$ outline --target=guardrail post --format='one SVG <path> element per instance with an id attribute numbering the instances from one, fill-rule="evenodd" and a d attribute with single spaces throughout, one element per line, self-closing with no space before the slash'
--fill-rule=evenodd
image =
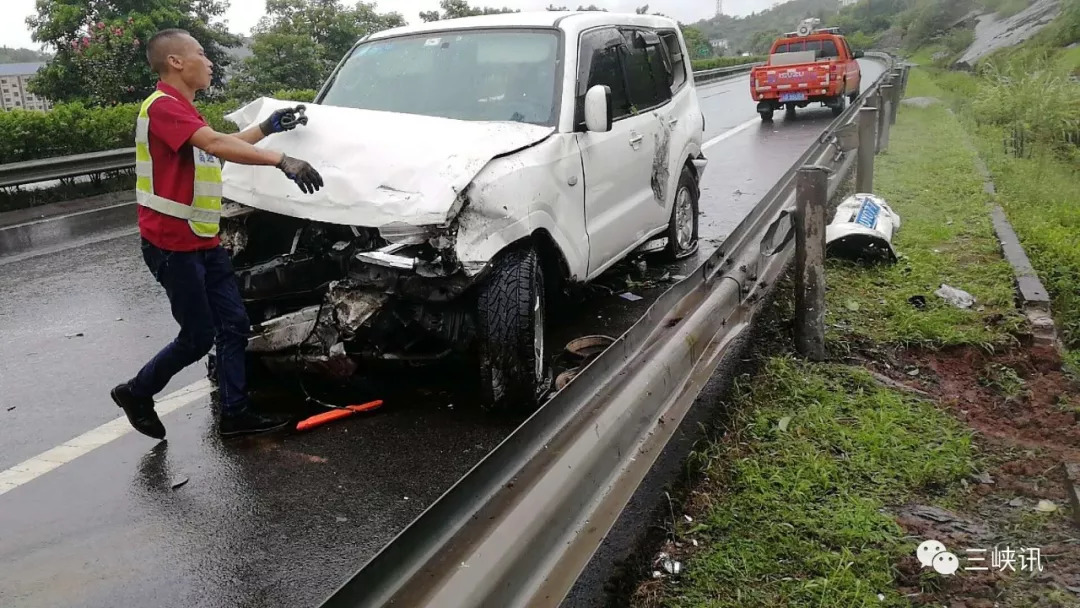
<path id="1" fill-rule="evenodd" d="M 893 93 L 893 85 L 889 84 L 885 84 L 881 88 L 879 100 L 878 125 L 878 144 L 877 149 L 878 153 L 887 151 L 889 145 L 890 131 L 890 121 Z"/>
<path id="2" fill-rule="evenodd" d="M 911 66 L 905 63 L 902 69 L 901 88 L 901 97 L 906 96 L 907 87 L 908 83 Z"/>
<path id="3" fill-rule="evenodd" d="M 796 252 L 795 336 L 797 349 L 803 355 L 814 361 L 825 360 L 825 272 L 824 268 L 825 240 L 825 218 L 828 194 L 828 173 L 823 167 L 803 167 L 798 171 L 796 191 Z"/>
<path id="4" fill-rule="evenodd" d="M 859 113 L 859 139 L 857 159 L 856 192 L 861 193 L 873 193 L 874 169 L 877 137 L 878 111 L 876 107 L 864 106 Z"/>
<path id="5" fill-rule="evenodd" d="M 891 126 L 896 124 L 899 105 L 904 96 L 903 89 L 903 72 L 900 68 L 894 71 L 894 76 L 892 80 L 892 97 L 890 107 L 890 114 L 889 118 Z"/>

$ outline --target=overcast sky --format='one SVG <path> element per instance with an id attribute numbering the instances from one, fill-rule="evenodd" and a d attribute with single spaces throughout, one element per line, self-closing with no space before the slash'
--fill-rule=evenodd
<path id="1" fill-rule="evenodd" d="M 4 19 L 0 20 L 0 46 L 36 48 L 25 23 L 25 18 L 35 11 L 35 0 L 0 0 L 4 7 Z M 715 11 L 715 0 L 649 0 L 650 12 L 660 12 L 685 22 L 695 21 L 713 15 Z M 246 35 L 264 11 L 265 0 L 232 0 L 226 18 L 231 30 Z M 438 8 L 438 0 L 381 0 L 377 3 L 380 10 L 400 12 L 409 23 L 419 22 L 418 13 L 423 10 L 433 10 Z M 576 0 L 561 0 L 553 3 L 575 8 L 580 4 L 594 4 L 615 11 L 632 11 L 635 7 L 645 4 L 645 0 L 594 0 L 583 2 Z M 771 6 L 775 0 L 724 0 L 724 13 L 731 15 L 742 15 Z M 472 0 L 469 4 L 479 6 L 505 6 L 527 10 L 541 10 L 554 0 L 493 0 L 486 2 Z M 343 3 L 352 4 L 352 0 L 347 0 Z"/>

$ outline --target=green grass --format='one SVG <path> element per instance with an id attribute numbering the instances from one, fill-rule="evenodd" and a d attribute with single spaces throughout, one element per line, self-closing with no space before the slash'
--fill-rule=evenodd
<path id="1" fill-rule="evenodd" d="M 683 538 L 704 541 L 704 550 L 688 559 L 682 581 L 665 587 L 663 606 L 709 606 L 715 608 L 797 606 L 848 608 L 862 606 L 909 606 L 894 587 L 892 564 L 915 549 L 883 507 L 915 494 L 936 494 L 976 470 L 970 435 L 957 422 L 928 403 L 911 399 L 880 387 L 861 369 L 835 365 L 810 365 L 780 356 L 770 360 L 751 386 L 738 387 L 734 408 L 741 413 L 731 427 L 742 430 L 726 444 L 735 453 L 716 446 L 708 472 L 718 492 L 704 516 L 680 530 Z"/>
<path id="2" fill-rule="evenodd" d="M 1023 159 L 1005 155 L 998 132 L 987 129 L 980 133 L 980 148 L 993 174 L 998 197 L 1041 279 L 1053 298 L 1052 307 L 1058 329 L 1065 344 L 1071 349 L 1080 349 L 1080 201 L 1076 198 L 1080 188 L 1080 172 L 1064 160 L 1045 154 Z"/>
<path id="3" fill-rule="evenodd" d="M 1063 73 L 1075 75 L 1080 75 L 1080 47 L 1069 49 L 1062 49 L 1054 56 L 1055 65 L 1055 69 Z"/>
<path id="4" fill-rule="evenodd" d="M 1043 284 L 1052 296 L 1052 308 L 1059 333 L 1067 349 L 1064 361 L 1075 373 L 1080 372 L 1080 207 L 1076 195 L 1080 190 L 1080 151 L 1070 152 L 1058 145 L 1051 146 L 1035 141 L 1031 158 L 1018 158 L 1006 152 L 1004 141 L 1009 129 L 988 124 L 990 118 L 979 111 L 991 105 L 993 84 L 970 74 L 928 69 L 932 81 L 921 93 L 931 95 L 935 86 L 941 90 L 939 95 L 954 107 L 991 171 L 997 192 L 997 201 L 1005 210 Z M 1018 65 L 1034 64 L 1061 77 L 1080 67 L 1080 47 L 1055 53 L 1021 48 L 1003 61 L 1014 61 Z M 984 101 L 978 104 L 971 103 L 981 94 Z"/>
<path id="5" fill-rule="evenodd" d="M 994 11 L 998 14 L 999 18 L 1006 18 L 1014 15 L 1028 8 L 1031 4 L 1031 0 L 983 0 L 982 4 L 989 9 Z"/>
<path id="6" fill-rule="evenodd" d="M 945 46 L 940 44 L 933 44 L 922 48 L 914 52 L 907 60 L 921 66 L 930 66 L 934 64 L 933 56 L 938 53 L 946 50 Z M 910 82 L 909 89 L 910 91 Z"/>
<path id="7" fill-rule="evenodd" d="M 897 264 L 868 268 L 840 261 L 830 261 L 827 271 L 827 322 L 830 345 L 841 350 L 849 337 L 902 345 L 935 346 L 970 344 L 989 346 L 1007 343 L 1023 321 L 1013 308 L 1013 273 L 1003 258 L 989 218 L 988 196 L 983 189 L 983 180 L 975 168 L 975 155 L 964 143 L 962 126 L 942 104 L 925 109 L 903 106 L 893 130 L 889 152 L 877 158 L 875 193 L 884 198 L 901 218 L 901 227 L 892 240 L 901 258 Z M 944 283 L 974 294 L 977 304 L 971 309 L 958 309 L 933 294 Z M 913 70 L 910 77 L 908 96 L 943 96 L 922 70 Z M 915 296 L 924 296 L 927 306 L 921 310 L 908 301 Z"/>

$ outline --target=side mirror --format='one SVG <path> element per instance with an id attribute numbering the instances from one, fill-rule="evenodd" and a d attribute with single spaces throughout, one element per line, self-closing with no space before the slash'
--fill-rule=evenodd
<path id="1" fill-rule="evenodd" d="M 612 98 L 609 87 L 605 85 L 595 85 L 587 91 L 584 108 L 586 126 L 589 131 L 598 132 L 607 132 L 611 130 L 613 113 Z"/>
<path id="2" fill-rule="evenodd" d="M 856 59 L 862 58 L 865 56 L 863 51 L 861 50 L 857 50 L 853 52 L 853 57 Z"/>

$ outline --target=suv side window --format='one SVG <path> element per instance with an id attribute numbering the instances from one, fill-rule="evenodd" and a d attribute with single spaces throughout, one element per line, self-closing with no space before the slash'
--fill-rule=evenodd
<path id="1" fill-rule="evenodd" d="M 582 35 L 580 45 L 576 98 L 576 121 L 578 125 L 584 124 L 584 102 L 587 91 L 592 87 L 598 85 L 605 85 L 610 88 L 612 97 L 613 120 L 617 120 L 630 114 L 630 103 L 621 55 L 623 38 L 616 28 L 604 28 L 587 32 Z"/>
<path id="2" fill-rule="evenodd" d="M 639 112 L 662 105 L 672 98 L 670 62 L 664 53 L 660 38 L 654 31 L 641 29 L 625 29 L 623 32 L 626 39 L 625 56 L 626 77 L 631 102 Z"/>
<path id="3" fill-rule="evenodd" d="M 664 42 L 671 65 L 672 77 L 670 84 L 671 90 L 673 94 L 679 91 L 687 81 L 686 67 L 689 63 L 687 59 L 683 54 L 679 39 L 676 32 L 665 31 L 661 33 L 661 37 Z"/>

